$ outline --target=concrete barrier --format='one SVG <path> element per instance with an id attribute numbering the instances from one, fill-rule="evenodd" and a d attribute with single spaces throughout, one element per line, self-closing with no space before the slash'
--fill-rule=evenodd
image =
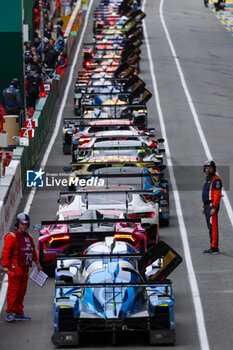
<path id="1" fill-rule="evenodd" d="M 6 169 L 5 177 L 0 178 L 0 199 L 1 197 L 0 206 L 0 252 L 3 246 L 3 238 L 5 233 L 9 231 L 11 226 L 22 196 L 21 174 L 20 167 L 20 161 L 14 159 Z"/>

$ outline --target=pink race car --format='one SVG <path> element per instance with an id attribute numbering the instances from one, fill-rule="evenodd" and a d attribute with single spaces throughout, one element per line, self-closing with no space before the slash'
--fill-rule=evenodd
<path id="1" fill-rule="evenodd" d="M 136 248 L 139 252 L 143 252 L 146 250 L 147 236 L 147 232 L 140 224 L 139 219 L 137 223 L 118 210 L 95 210 L 77 211 L 73 210 L 62 213 L 54 221 L 48 222 L 44 222 L 45 225 L 37 225 L 33 228 L 41 233 L 38 239 L 38 245 L 39 259 L 44 271 L 51 274 L 54 270 L 56 262 L 56 258 L 57 254 L 63 254 L 68 255 L 82 253 L 87 246 L 95 242 L 103 240 L 106 235 L 114 235 L 115 239 L 128 242 Z"/>

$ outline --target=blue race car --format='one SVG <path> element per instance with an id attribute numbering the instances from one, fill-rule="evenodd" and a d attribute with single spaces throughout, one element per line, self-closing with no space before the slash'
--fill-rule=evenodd
<path id="1" fill-rule="evenodd" d="M 149 338 L 150 344 L 175 344 L 174 298 L 172 294 L 171 281 L 165 278 L 181 263 L 182 258 L 171 248 L 165 243 L 161 241 L 143 255 L 139 255 L 133 247 L 127 242 L 117 241 L 112 237 L 106 237 L 104 241 L 95 243 L 88 247 L 82 256 L 58 258 L 58 267 L 56 273 L 56 281 L 54 305 L 54 332 L 52 338 L 53 344 L 57 346 L 74 346 L 79 344 L 81 339 L 93 334 L 102 333 L 105 343 L 109 337 L 111 342 L 115 344 L 121 334 L 129 335 L 146 334 Z"/>

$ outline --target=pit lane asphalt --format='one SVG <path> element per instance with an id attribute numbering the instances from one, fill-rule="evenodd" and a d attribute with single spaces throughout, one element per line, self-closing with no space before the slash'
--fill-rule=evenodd
<path id="1" fill-rule="evenodd" d="M 220 226 L 220 249 L 222 254 L 218 256 L 203 256 L 202 251 L 208 247 L 208 236 L 204 219 L 201 214 L 199 183 L 193 184 L 191 175 L 194 171 L 200 179 L 200 189 L 204 176 L 201 170 L 190 166 L 200 166 L 206 158 L 180 80 L 175 64 L 162 27 L 159 15 L 159 2 L 147 0 L 146 11 L 147 15 L 146 19 L 147 29 L 153 59 L 160 97 L 173 164 L 177 167 L 175 171 L 177 181 L 182 191 L 179 192 L 194 266 L 203 307 L 210 350 L 232 349 L 232 315 L 233 283 L 232 268 L 233 262 L 232 227 L 223 204 L 219 216 Z M 233 108 L 232 91 L 232 37 L 216 19 L 210 9 L 204 9 L 202 2 L 179 0 L 164 0 L 164 17 L 178 56 L 208 144 L 217 164 L 232 166 L 232 112 Z M 25 313 L 32 316 L 32 322 L 8 324 L 0 319 L 1 346 L 8 350 L 17 348 L 32 349 L 53 349 L 50 339 L 53 329 L 52 303 L 55 283 L 50 279 L 42 290 L 30 281 L 25 302 Z M 185 262 L 171 275 L 176 303 L 176 315 L 177 349 L 200 349 L 192 298 L 190 293 Z M 56 202 L 59 193 L 53 191 L 37 191 L 30 214 L 32 225 L 54 217 L 58 206 Z M 173 198 L 171 204 L 171 225 L 167 228 L 161 228 L 160 233 L 162 238 L 184 256 Z M 61 129 L 49 159 L 49 165 L 69 165 L 69 156 L 62 155 L 62 132 Z M 144 44 L 140 77 L 146 81 L 148 90 L 153 91 L 146 49 Z M 154 99 L 148 102 L 150 114 L 150 126 L 157 128 L 159 137 L 159 124 Z M 73 83 L 65 110 L 64 116 L 73 116 Z M 92 20 L 90 21 L 87 32 L 88 37 L 87 41 L 91 39 Z M 144 345 L 138 343 L 137 348 L 151 348 L 145 341 Z M 232 204 L 231 180 L 228 195 Z M 24 207 L 27 198 L 23 198 L 20 208 Z M 185 166 L 183 173 L 179 174 L 180 166 Z M 93 342 L 92 347 L 100 347 Z M 81 58 L 77 64 L 80 68 Z M 134 348 L 134 344 L 126 346 Z M 105 344 L 106 349 L 111 347 Z M 118 349 L 127 347 L 123 345 Z M 61 92 L 59 102 L 62 96 Z"/>

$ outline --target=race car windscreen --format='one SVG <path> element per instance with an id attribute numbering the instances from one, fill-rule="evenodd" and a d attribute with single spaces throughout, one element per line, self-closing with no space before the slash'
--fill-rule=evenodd
<path id="1" fill-rule="evenodd" d="M 101 149 L 103 150 L 95 150 L 92 152 L 93 156 L 116 156 L 120 155 L 129 156 L 137 156 L 137 150 L 131 149 L 126 149 L 128 150 L 122 149 L 124 150 L 118 149 L 105 149 L 107 150 Z"/>
<path id="2" fill-rule="evenodd" d="M 114 185 L 124 185 L 133 186 L 138 189 L 143 189 L 143 181 L 145 180 L 139 177 L 138 178 L 134 177 L 130 178 L 126 176 L 127 177 L 119 177 L 115 176 L 117 177 L 102 178 L 104 179 L 105 186 Z"/>
<path id="3" fill-rule="evenodd" d="M 128 203 L 132 202 L 132 194 L 113 192 L 109 193 L 94 193 L 82 194 L 81 199 L 82 203 L 85 204 L 88 200 L 88 205 L 108 205 L 110 206 L 115 205 L 122 204 L 126 205 L 127 201 Z"/>
<path id="4" fill-rule="evenodd" d="M 106 125 L 104 126 L 91 126 L 88 131 L 88 133 L 95 133 L 101 131 L 108 131 L 125 130 L 130 130 L 130 126 L 126 125 Z"/>

